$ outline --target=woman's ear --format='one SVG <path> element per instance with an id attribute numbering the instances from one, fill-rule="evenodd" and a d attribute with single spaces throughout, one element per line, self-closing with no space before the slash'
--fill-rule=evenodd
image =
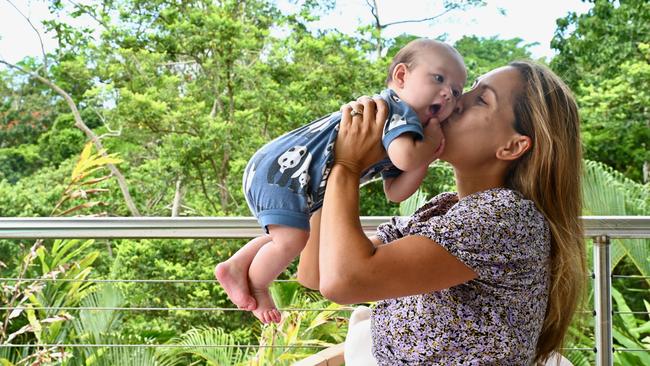
<path id="1" fill-rule="evenodd" d="M 496 153 L 497 158 L 503 160 L 507 160 L 511 161 L 519 158 L 529 150 L 532 146 L 532 141 L 530 137 L 523 135 L 515 134 L 506 144 L 498 149 Z"/>
<path id="2" fill-rule="evenodd" d="M 398 63 L 393 70 L 392 79 L 396 86 L 400 87 L 398 88 L 403 88 L 405 84 L 406 75 L 408 71 L 408 69 L 407 65 L 403 63 Z"/>

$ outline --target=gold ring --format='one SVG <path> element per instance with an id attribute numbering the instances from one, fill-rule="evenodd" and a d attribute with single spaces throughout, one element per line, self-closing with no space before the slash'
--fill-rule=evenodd
<path id="1" fill-rule="evenodd" d="M 363 115 L 363 113 L 359 111 L 353 109 L 351 112 L 351 117 L 353 117 L 359 115 Z"/>

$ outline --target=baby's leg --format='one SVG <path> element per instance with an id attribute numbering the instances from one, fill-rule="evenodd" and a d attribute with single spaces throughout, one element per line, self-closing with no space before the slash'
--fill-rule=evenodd
<path id="1" fill-rule="evenodd" d="M 248 284 L 248 271 L 251 263 L 260 249 L 271 240 L 271 236 L 265 235 L 256 238 L 250 241 L 227 260 L 218 264 L 215 268 L 214 272 L 215 276 L 226 292 L 229 298 L 238 308 L 251 311 L 257 307 L 255 299 L 251 294 Z"/>
<path id="2" fill-rule="evenodd" d="M 251 287 L 251 292 L 257 302 L 257 307 L 253 312 L 256 317 L 264 323 L 274 322 L 279 323 L 281 319 L 280 312 L 277 310 L 269 292 L 269 287 L 272 281 L 277 278 L 300 252 L 304 247 L 309 235 L 308 231 L 291 227 L 278 225 L 269 225 L 268 227 L 272 242 L 270 245 L 266 245 L 260 249 L 251 263 L 248 275 Z"/>

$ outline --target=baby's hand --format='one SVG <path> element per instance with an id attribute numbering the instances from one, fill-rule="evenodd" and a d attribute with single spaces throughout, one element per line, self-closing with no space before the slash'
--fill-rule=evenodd
<path id="1" fill-rule="evenodd" d="M 440 124 L 440 120 L 436 118 L 432 118 L 424 124 L 424 138 L 429 141 L 430 145 L 435 147 L 433 152 L 432 161 L 439 157 L 444 147 L 444 135 L 441 128 Z"/>

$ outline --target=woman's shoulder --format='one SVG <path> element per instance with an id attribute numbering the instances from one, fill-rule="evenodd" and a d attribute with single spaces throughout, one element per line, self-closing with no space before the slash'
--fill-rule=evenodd
<path id="1" fill-rule="evenodd" d="M 428 203 L 429 208 L 421 213 L 416 212 L 413 218 L 415 222 L 412 226 L 417 230 L 434 233 L 439 243 L 445 241 L 458 242 L 459 238 L 466 240 L 468 245 L 485 245 L 494 246 L 497 242 L 506 245 L 510 243 L 520 242 L 523 237 L 528 237 L 532 235 L 540 239 L 540 247 L 545 246 L 548 229 L 547 221 L 532 201 L 525 198 L 520 192 L 505 188 L 494 188 L 471 194 L 460 199 L 456 195 L 445 193 L 437 196 Z"/>
<path id="2" fill-rule="evenodd" d="M 482 215 L 504 219 L 506 214 L 513 219 L 533 219 L 537 221 L 544 221 L 543 215 L 537 208 L 534 202 L 524 197 L 522 193 L 512 189 L 499 187 L 477 192 L 462 198 L 450 213 L 463 214 L 467 214 L 475 217 Z"/>

